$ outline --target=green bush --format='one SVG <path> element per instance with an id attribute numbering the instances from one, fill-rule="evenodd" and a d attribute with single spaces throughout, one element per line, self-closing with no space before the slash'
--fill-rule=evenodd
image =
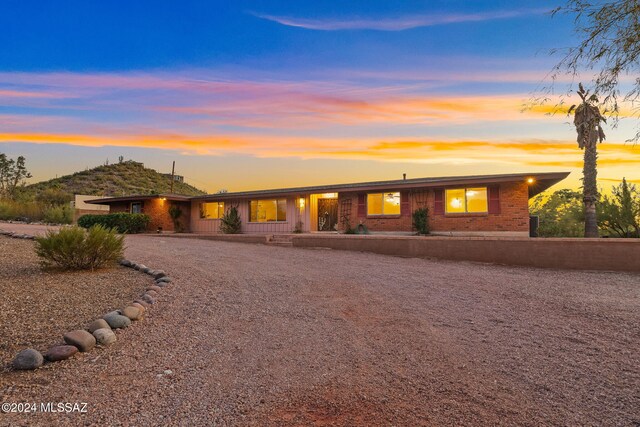
<path id="1" fill-rule="evenodd" d="M 75 270 L 94 269 L 116 261 L 123 256 L 124 246 L 124 236 L 118 235 L 116 230 L 106 228 L 100 225 L 95 225 L 86 230 L 76 226 L 63 228 L 58 231 L 48 231 L 45 237 L 36 237 L 36 253 L 41 259 L 42 264 L 47 267 L 54 266 Z"/>
<path id="2" fill-rule="evenodd" d="M 107 228 L 114 228 L 120 233 L 126 233 L 133 234 L 143 232 L 147 229 L 150 219 L 149 215 L 143 214 L 117 213 L 111 213 L 113 214 L 99 215 L 83 215 L 78 220 L 78 226 L 85 228 L 90 228 L 91 226 L 99 224 Z"/>
<path id="3" fill-rule="evenodd" d="M 241 230 L 241 219 L 236 206 L 232 206 L 224 214 L 221 219 L 220 225 L 220 229 L 223 233 L 228 234 L 239 234 Z"/>
<path id="4" fill-rule="evenodd" d="M 58 206 L 53 206 L 44 211 L 43 220 L 48 223 L 61 224 L 70 224 L 73 219 L 73 214 L 72 210 L 69 206 L 65 205 Z"/>
<path id="5" fill-rule="evenodd" d="M 424 235 L 429 234 L 430 231 L 428 219 L 428 208 L 419 208 L 413 212 L 412 216 L 413 220 L 413 227 L 420 235 Z"/>

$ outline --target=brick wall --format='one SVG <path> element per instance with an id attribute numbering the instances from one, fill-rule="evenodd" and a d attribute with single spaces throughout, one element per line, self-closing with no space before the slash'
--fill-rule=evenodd
<path id="1" fill-rule="evenodd" d="M 173 205 L 177 205 L 182 210 L 182 214 L 179 220 L 183 227 L 184 231 L 190 231 L 190 203 L 180 202 L 176 202 L 159 199 L 155 199 L 145 200 L 143 206 L 142 213 L 149 215 L 151 219 L 148 227 L 148 231 L 156 231 L 160 226 L 163 231 L 175 231 L 173 222 L 169 214 L 169 208 Z"/>
<path id="2" fill-rule="evenodd" d="M 173 223 L 168 211 L 171 204 L 177 204 L 183 212 L 180 221 L 186 231 L 190 230 L 190 202 L 176 202 L 155 198 L 141 201 L 143 214 L 149 215 L 150 221 L 147 231 L 152 232 L 157 231 L 158 227 L 162 227 L 162 231 L 175 231 Z M 131 202 L 117 202 L 110 205 L 110 213 L 122 213 L 120 212 L 130 213 Z"/>
<path id="3" fill-rule="evenodd" d="M 433 231 L 510 231 L 529 232 L 528 185 L 524 183 L 505 183 L 500 185 L 500 214 L 454 214 L 434 215 L 434 193 L 429 191 L 427 203 L 429 207 L 430 224 Z"/>
<path id="4" fill-rule="evenodd" d="M 529 232 L 528 188 L 527 183 L 505 183 L 500 185 L 500 214 L 434 214 L 434 190 L 414 190 L 409 192 L 410 213 L 422 207 L 428 207 L 431 231 L 446 231 L 463 232 L 467 231 L 492 232 Z M 353 228 L 362 223 L 371 231 L 389 231 L 412 232 L 412 215 L 403 215 L 384 217 L 370 217 L 365 214 L 358 214 L 358 193 L 339 193 L 339 224 L 340 230 L 344 231 L 343 218 L 348 217 Z"/>

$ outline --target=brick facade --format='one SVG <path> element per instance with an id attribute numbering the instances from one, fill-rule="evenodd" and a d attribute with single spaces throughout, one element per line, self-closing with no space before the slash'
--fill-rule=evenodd
<path id="1" fill-rule="evenodd" d="M 435 190 L 408 190 L 408 198 L 411 212 L 423 207 L 427 207 L 429 211 L 429 222 L 431 230 L 437 232 L 529 232 L 528 185 L 523 182 L 501 183 L 499 190 L 500 213 L 490 214 L 435 214 Z M 381 231 L 412 232 L 412 217 L 410 213 L 396 216 L 374 217 L 366 215 L 366 205 L 364 211 L 358 208 L 363 193 L 339 193 L 339 228 L 344 231 L 344 222 L 347 218 L 352 228 L 363 224 L 372 232 Z"/>
<path id="2" fill-rule="evenodd" d="M 150 216 L 150 222 L 147 231 L 153 232 L 157 231 L 160 226 L 163 231 L 175 231 L 173 222 L 169 214 L 169 207 L 174 204 L 178 205 L 183 212 L 179 220 L 183 227 L 183 231 L 190 231 L 190 202 L 180 202 L 164 200 L 160 198 L 153 199 L 149 199 L 137 201 L 115 202 L 110 205 L 110 213 L 119 213 L 123 212 L 130 213 L 131 209 L 131 203 L 142 203 L 142 213 Z"/>

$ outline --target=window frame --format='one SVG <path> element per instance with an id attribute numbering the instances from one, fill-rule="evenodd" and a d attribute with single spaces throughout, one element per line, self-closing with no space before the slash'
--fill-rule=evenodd
<path id="1" fill-rule="evenodd" d="M 388 218 L 393 217 L 398 217 L 402 216 L 402 196 L 400 191 L 389 191 L 378 193 L 379 192 L 371 193 L 366 193 L 365 195 L 366 207 L 365 205 L 366 213 L 366 217 L 371 218 L 377 218 L 384 217 Z M 384 214 L 384 201 L 385 195 L 393 192 L 394 196 L 397 195 L 399 201 L 398 205 L 399 213 Z M 369 195 L 380 195 L 382 200 L 381 201 L 381 209 L 382 213 L 378 214 L 369 214 Z"/>
<path id="2" fill-rule="evenodd" d="M 453 216 L 460 215 L 489 215 L 489 186 L 477 186 L 475 187 L 463 187 L 445 188 L 443 198 L 444 210 L 444 214 Z M 473 189 L 480 189 L 480 188 L 484 189 L 486 197 L 486 211 L 475 211 L 469 212 L 468 207 L 467 192 Z M 447 193 L 450 191 L 455 191 L 463 190 L 464 194 L 464 212 L 449 212 L 449 205 Z"/>
<path id="3" fill-rule="evenodd" d="M 215 220 L 220 220 L 224 214 L 225 212 L 225 202 L 223 201 L 212 201 L 208 202 L 201 202 L 199 208 L 199 219 L 204 220 L 212 221 Z M 204 204 L 218 204 L 218 217 L 214 218 L 210 218 L 204 217 L 202 215 L 202 205 Z M 222 205 L 222 214 L 220 214 L 220 210 L 221 206 L 219 205 Z"/>
<path id="4" fill-rule="evenodd" d="M 143 202 L 130 202 L 130 204 L 129 213 L 134 214 L 142 214 L 143 212 Z M 140 207 L 140 208 L 138 212 L 134 212 L 133 209 L 134 205 L 139 205 Z"/>
<path id="5" fill-rule="evenodd" d="M 287 214 L 288 198 L 276 198 L 274 199 L 268 198 L 266 199 L 250 199 L 248 202 L 248 214 L 249 220 L 246 222 L 249 224 L 266 224 L 287 223 Z M 252 202 L 275 202 L 276 221 L 251 221 L 252 212 L 251 207 Z M 279 201 L 284 201 L 284 213 L 285 217 L 284 220 L 278 220 L 278 209 Z"/>

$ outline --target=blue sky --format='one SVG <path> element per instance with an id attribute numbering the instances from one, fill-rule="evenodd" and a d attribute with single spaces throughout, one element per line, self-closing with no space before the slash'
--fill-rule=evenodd
<path id="1" fill-rule="evenodd" d="M 521 106 L 555 63 L 548 50 L 572 45 L 571 17 L 548 15 L 558 1 L 454 1 L 254 2 L 4 1 L 0 23 L 0 150 L 10 155 L 26 155 L 36 180 L 73 172 L 124 156 L 165 172 L 176 159 L 178 170 L 193 184 L 210 191 L 225 188 L 235 190 L 290 185 L 293 175 L 298 185 L 394 178 L 405 172 L 413 176 L 564 170 L 574 171 L 565 185 L 578 186 L 581 156 L 566 115 L 546 116 L 544 108 L 521 113 Z M 639 180 L 640 150 L 624 144 L 635 123 L 624 121 L 618 129 L 608 129 L 608 142 L 602 145 L 600 176 L 607 180 Z"/>

